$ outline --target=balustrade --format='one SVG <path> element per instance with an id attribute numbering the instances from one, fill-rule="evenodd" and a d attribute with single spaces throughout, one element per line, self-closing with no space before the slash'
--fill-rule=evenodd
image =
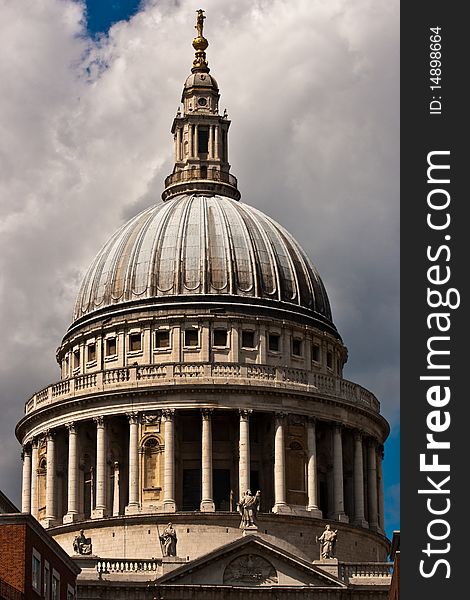
<path id="1" fill-rule="evenodd" d="M 71 397 L 77 397 L 114 388 L 145 387 L 164 384 L 172 380 L 197 380 L 205 383 L 210 379 L 233 379 L 235 385 L 244 379 L 250 380 L 250 385 L 268 385 L 275 382 L 287 386 L 304 386 L 310 391 L 337 397 L 351 403 L 362 405 L 378 413 L 381 406 L 373 394 L 355 383 L 326 374 L 307 371 L 302 369 L 256 364 L 241 365 L 234 363 L 195 363 L 181 363 L 153 364 L 115 368 L 97 372 L 78 375 L 69 379 L 59 381 L 36 393 L 25 405 L 25 413 L 28 414 L 39 407 Z"/>

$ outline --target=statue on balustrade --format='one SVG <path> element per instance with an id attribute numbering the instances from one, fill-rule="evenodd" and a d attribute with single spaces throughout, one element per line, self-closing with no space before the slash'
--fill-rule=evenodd
<path id="1" fill-rule="evenodd" d="M 163 556 L 167 557 L 172 556 L 177 556 L 176 552 L 177 538 L 176 532 L 171 523 L 169 523 L 160 537 L 160 539 L 162 546 L 162 550 Z"/>
<path id="2" fill-rule="evenodd" d="M 73 548 L 76 553 L 82 555 L 92 555 L 92 545 L 91 538 L 85 537 L 83 528 L 81 529 L 79 535 L 76 535 L 73 541 Z"/>
<path id="3" fill-rule="evenodd" d="M 242 517 L 240 525 L 241 529 L 251 528 L 256 529 L 255 519 L 259 508 L 260 498 L 260 491 L 258 490 L 254 496 L 250 490 L 247 490 L 237 505 L 237 509 Z"/>
<path id="4" fill-rule="evenodd" d="M 320 556 L 321 560 L 333 558 L 335 554 L 337 534 L 337 530 L 331 530 L 330 524 L 327 524 L 321 536 L 316 538 L 317 542 L 320 542 Z"/>

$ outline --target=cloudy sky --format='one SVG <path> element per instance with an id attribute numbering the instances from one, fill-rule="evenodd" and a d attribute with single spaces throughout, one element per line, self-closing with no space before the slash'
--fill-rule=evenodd
<path id="1" fill-rule="evenodd" d="M 172 170 L 172 141 L 170 129 L 192 61 L 195 11 L 202 6 L 191 0 L 146 0 L 132 16 L 97 34 L 82 2 L 69 0 L 0 0 L 0 38 L 2 42 L 0 113 L 0 320 L 0 407 L 0 488 L 19 505 L 21 464 L 14 428 L 30 395 L 60 377 L 54 354 L 69 323 L 81 278 L 96 252 L 117 227 L 143 208 L 160 201 L 163 179 Z M 386 446 L 385 474 L 388 531 L 398 527 L 399 345 L 399 29 L 398 0 L 204 0 L 209 65 L 221 88 L 221 108 L 227 107 L 231 121 L 230 160 L 245 201 L 270 215 L 292 232 L 318 267 L 330 296 L 335 322 L 349 350 L 346 377 L 371 389 L 381 400 L 383 413 L 392 425 L 392 435 Z"/>

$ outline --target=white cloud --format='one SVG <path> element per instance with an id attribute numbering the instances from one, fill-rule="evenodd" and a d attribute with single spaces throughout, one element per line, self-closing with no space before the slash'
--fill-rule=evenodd
<path id="1" fill-rule="evenodd" d="M 80 278 L 97 251 L 117 227 L 140 208 L 159 201 L 163 180 L 172 168 L 172 142 L 169 130 L 193 56 L 195 1 L 150 1 L 128 22 L 117 23 L 106 37 L 94 42 L 85 36 L 82 4 L 68 0 L 5 0 L 1 3 L 0 36 L 2 43 L 0 114 L 0 307 L 2 339 L 0 362 L 3 418 L 0 428 L 3 450 L 0 468 L 6 491 L 17 498 L 20 470 L 19 449 L 12 432 L 29 394 L 59 378 L 53 354 L 70 321 Z M 282 222 L 302 244 L 318 266 L 329 291 L 337 326 L 350 350 L 350 377 L 382 393 L 381 401 L 386 415 L 397 417 L 398 370 L 398 3 L 387 0 L 292 0 L 224 2 L 205 1 L 209 64 L 221 88 L 221 107 L 227 106 L 232 122 L 230 159 L 246 201 Z"/>

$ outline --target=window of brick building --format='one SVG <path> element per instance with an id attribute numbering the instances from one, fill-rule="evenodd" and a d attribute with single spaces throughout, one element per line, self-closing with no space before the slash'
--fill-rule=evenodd
<path id="1" fill-rule="evenodd" d="M 41 594 L 41 556 L 39 552 L 33 547 L 32 564 L 32 586 L 34 590 Z"/>

